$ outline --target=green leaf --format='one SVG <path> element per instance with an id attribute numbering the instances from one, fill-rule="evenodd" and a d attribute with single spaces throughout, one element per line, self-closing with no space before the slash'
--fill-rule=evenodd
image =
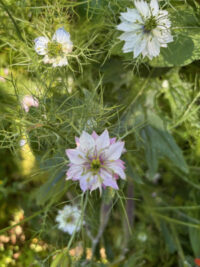
<path id="1" fill-rule="evenodd" d="M 167 228 L 167 224 L 163 221 L 161 221 L 161 231 L 164 237 L 165 242 L 170 253 L 172 254 L 177 250 L 175 242 L 174 243 L 173 237 L 168 227 Z"/>
<path id="2" fill-rule="evenodd" d="M 198 229 L 197 229 L 190 227 L 189 230 L 189 234 L 190 240 L 192 247 L 193 250 L 196 257 L 199 257 L 200 253 L 200 230 Z"/>
<path id="3" fill-rule="evenodd" d="M 71 261 L 69 256 L 66 252 L 62 252 L 58 254 L 57 254 L 55 258 L 53 260 L 50 266 L 51 267 L 68 267 L 66 266 L 70 267 L 71 265 Z"/>
<path id="4" fill-rule="evenodd" d="M 196 47 L 191 37 L 187 36 L 183 34 L 179 34 L 179 35 L 175 37 L 173 42 L 168 44 L 168 48 L 161 48 L 161 54 L 150 62 L 150 65 L 154 67 L 165 67 L 182 66 L 186 65 L 190 63 L 196 59 L 193 58 L 196 58 L 200 46 L 198 43 Z"/>
<path id="5" fill-rule="evenodd" d="M 57 196 L 60 191 L 60 193 L 62 192 L 66 182 L 64 178 L 63 180 L 66 171 L 64 169 L 56 174 L 52 174 L 54 175 L 44 184 L 37 190 L 35 194 L 36 196 L 36 200 L 38 205 L 42 205 L 46 203 L 49 199 L 53 199 L 52 200 Z M 60 195 L 61 197 L 61 194 Z"/>
<path id="6" fill-rule="evenodd" d="M 177 167 L 181 170 L 186 173 L 188 173 L 188 168 L 186 164 L 181 150 L 177 145 L 173 137 L 166 131 L 162 131 L 153 127 L 149 125 L 144 127 L 141 132 L 141 136 L 143 140 L 145 148 L 146 158 L 150 173 L 150 177 L 153 177 L 155 175 L 158 168 L 158 159 L 162 157 L 166 157 Z"/>
<path id="7" fill-rule="evenodd" d="M 163 157 L 167 158 L 178 168 L 185 173 L 188 173 L 188 169 L 187 165 L 185 161 L 181 150 L 176 143 L 172 135 L 168 132 L 165 129 L 163 122 L 160 117 L 148 110 L 147 117 L 148 125 L 144 127 L 140 132 L 142 138 L 143 144 L 145 151 L 146 159 L 148 166 L 150 179 L 153 179 L 157 171 L 158 167 L 158 160 Z"/>

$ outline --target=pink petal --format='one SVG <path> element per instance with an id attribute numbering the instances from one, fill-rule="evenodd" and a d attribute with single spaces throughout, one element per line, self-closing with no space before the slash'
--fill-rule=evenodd
<path id="1" fill-rule="evenodd" d="M 120 142 L 122 141 L 118 142 L 117 142 L 111 145 L 108 150 L 105 151 L 105 158 L 108 160 L 118 160 L 120 157 L 122 153 L 124 146 L 124 142 Z"/>
<path id="2" fill-rule="evenodd" d="M 119 159 L 115 161 L 118 165 L 119 166 L 123 169 L 125 169 L 125 165 L 124 167 L 125 162 Z M 123 151 L 122 150 L 122 152 L 123 152 Z"/>
<path id="3" fill-rule="evenodd" d="M 102 150 L 109 146 L 110 144 L 109 134 L 107 130 L 107 129 L 96 139 L 96 143 L 97 151 Z"/>
<path id="4" fill-rule="evenodd" d="M 80 146 L 80 142 L 78 137 L 75 137 L 75 140 L 77 147 Z"/>
<path id="5" fill-rule="evenodd" d="M 84 154 L 80 151 L 75 149 L 68 149 L 67 148 L 66 153 L 70 161 L 75 164 L 81 164 L 85 162 Z"/>
<path id="6" fill-rule="evenodd" d="M 126 176 L 123 169 L 119 166 L 117 162 L 116 161 L 114 162 L 110 162 L 107 164 L 105 165 L 108 166 L 111 170 L 112 168 L 112 171 L 116 174 L 117 174 L 123 179 L 127 178 L 126 177 Z"/>
<path id="7" fill-rule="evenodd" d="M 116 138 L 110 138 L 110 144 L 114 144 L 116 142 Z"/>
<path id="8" fill-rule="evenodd" d="M 118 186 L 115 179 L 114 179 L 110 173 L 103 169 L 100 170 L 100 175 L 103 180 L 103 183 L 105 186 L 109 186 L 117 190 L 118 190 Z"/>
<path id="9" fill-rule="evenodd" d="M 95 131 L 93 131 L 92 136 L 94 139 L 95 140 L 99 137 Z"/>

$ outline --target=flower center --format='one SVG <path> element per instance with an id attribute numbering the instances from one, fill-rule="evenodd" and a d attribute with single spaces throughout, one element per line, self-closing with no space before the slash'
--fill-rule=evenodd
<path id="1" fill-rule="evenodd" d="M 61 44 L 57 42 L 53 41 L 54 42 L 49 42 L 48 45 L 48 56 L 51 57 L 55 57 L 60 56 L 64 53 L 63 52 L 62 44 Z"/>
<path id="2" fill-rule="evenodd" d="M 74 221 L 74 217 L 72 216 L 66 216 L 65 221 L 67 223 L 72 223 Z"/>
<path id="3" fill-rule="evenodd" d="M 154 29 L 157 27 L 157 23 L 155 18 L 156 17 L 152 16 L 145 21 L 144 30 L 145 33 L 149 33 Z"/>
<path id="4" fill-rule="evenodd" d="M 91 163 L 91 168 L 92 172 L 97 173 L 99 170 L 101 166 L 101 163 L 99 159 L 93 159 Z"/>

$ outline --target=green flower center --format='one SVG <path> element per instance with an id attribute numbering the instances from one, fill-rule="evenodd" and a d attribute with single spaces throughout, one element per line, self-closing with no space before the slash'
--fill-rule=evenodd
<path id="1" fill-rule="evenodd" d="M 93 173 L 97 173 L 99 170 L 101 166 L 101 163 L 99 159 L 93 159 L 91 163 L 91 169 Z"/>
<path id="2" fill-rule="evenodd" d="M 68 216 L 65 218 L 65 222 L 68 223 L 72 223 L 74 221 L 74 217 L 72 216 Z"/>
<path id="3" fill-rule="evenodd" d="M 48 45 L 48 55 L 49 57 L 53 57 L 62 56 L 63 53 L 62 44 L 61 44 L 57 42 L 53 41 L 54 42 L 49 42 Z"/>
<path id="4" fill-rule="evenodd" d="M 157 23 L 155 17 L 153 16 L 149 18 L 145 21 L 144 30 L 145 33 L 149 33 L 154 29 L 157 27 Z"/>

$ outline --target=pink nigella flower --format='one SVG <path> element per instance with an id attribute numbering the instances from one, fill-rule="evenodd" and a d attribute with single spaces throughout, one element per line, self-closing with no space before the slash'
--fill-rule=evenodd
<path id="1" fill-rule="evenodd" d="M 99 188 L 101 194 L 102 188 L 103 187 L 109 186 L 115 189 L 119 189 L 116 180 L 120 177 L 125 180 L 125 176 L 124 169 L 125 169 L 124 162 L 120 158 L 121 154 L 125 151 L 124 146 L 124 142 L 120 141 L 116 141 L 116 138 L 109 138 L 109 134 L 106 129 L 99 137 L 95 131 L 91 135 L 84 131 L 79 138 L 75 138 L 77 147 L 74 149 L 67 149 L 66 153 L 70 161 L 69 168 L 67 172 L 67 180 L 79 180 L 82 191 L 88 190 L 92 191 Z"/>
<path id="2" fill-rule="evenodd" d="M 24 96 L 24 97 L 22 101 L 22 106 L 26 112 L 29 112 L 29 110 L 31 106 L 36 107 L 40 106 L 39 105 L 38 100 L 32 96 L 31 95 L 28 95 Z"/>

